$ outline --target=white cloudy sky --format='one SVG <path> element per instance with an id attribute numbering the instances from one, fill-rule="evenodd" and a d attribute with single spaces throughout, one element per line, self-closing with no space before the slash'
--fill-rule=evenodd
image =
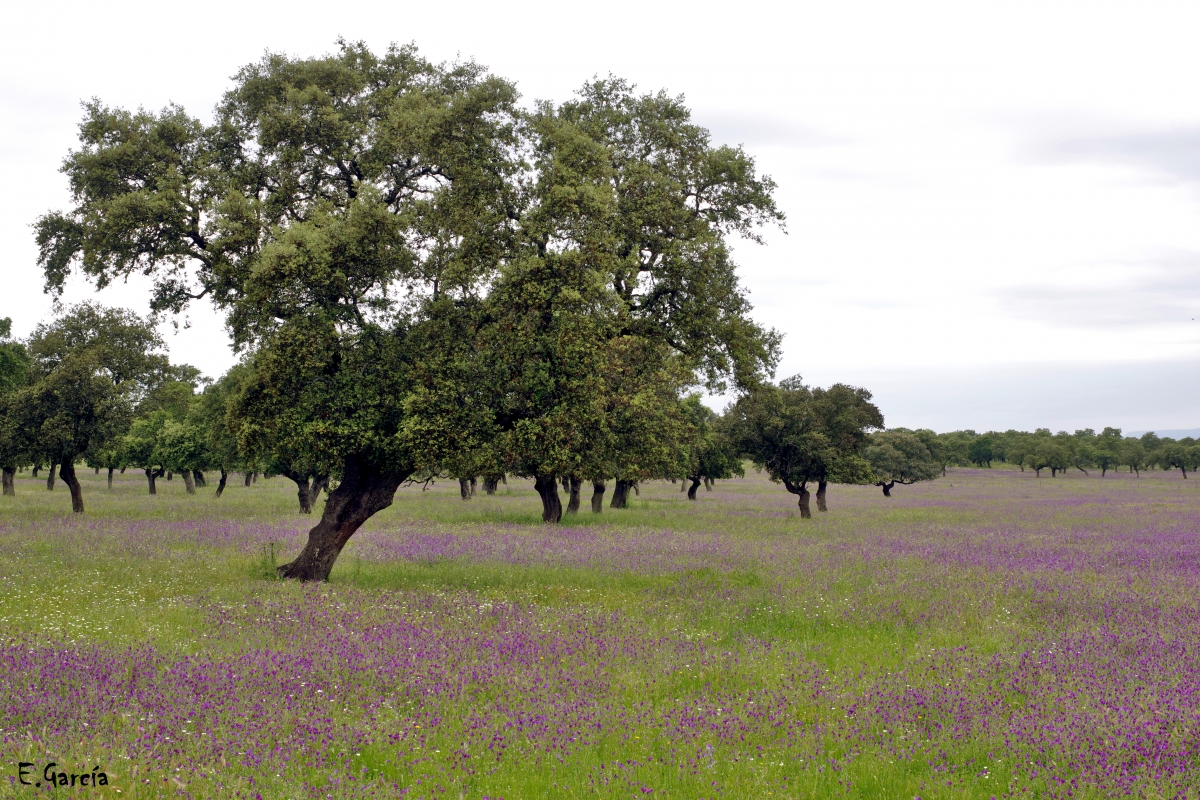
<path id="1" fill-rule="evenodd" d="M 68 202 L 58 163 L 73 144 L 80 101 L 94 96 L 114 105 L 158 108 L 173 100 L 205 118 L 238 67 L 270 50 L 305 56 L 328 52 L 339 35 L 383 48 L 391 41 L 414 42 L 432 59 L 474 58 L 518 84 L 525 98 L 563 100 L 592 75 L 618 74 L 646 89 L 682 93 L 715 140 L 743 144 L 777 181 L 789 233 L 770 235 L 768 246 L 740 245 L 736 253 L 760 320 L 787 333 L 781 375 L 800 373 L 813 383 L 852 382 L 873 388 L 890 425 L 991 428 L 1075 427 L 1186 428 L 1200 426 L 1200 243 L 1200 5 L 1193 2 L 906 2 L 670 3 L 264 2 L 221 0 L 199 4 L 38 2 L 8 9 L 0 81 L 0 164 L 7 181 L 0 199 L 0 316 L 10 316 L 22 336 L 48 313 L 29 225 L 40 213 Z M 192 329 L 168 336 L 175 356 L 216 375 L 232 362 L 219 321 L 206 306 L 191 311 Z M 145 310 L 144 286 L 107 289 L 101 300 Z M 92 289 L 80 284 L 67 299 L 89 298 Z"/>

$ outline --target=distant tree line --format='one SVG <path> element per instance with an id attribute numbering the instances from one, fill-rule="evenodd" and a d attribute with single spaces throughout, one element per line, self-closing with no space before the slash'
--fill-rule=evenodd
<path id="1" fill-rule="evenodd" d="M 990 467 L 996 462 L 1012 464 L 1023 470 L 1031 469 L 1040 477 L 1043 470 L 1049 470 L 1052 477 L 1072 469 L 1088 474 L 1093 470 L 1100 470 L 1101 477 L 1122 467 L 1135 474 L 1152 469 L 1179 470 L 1184 478 L 1200 466 L 1200 445 L 1192 436 L 1176 440 L 1149 432 L 1139 437 L 1124 437 L 1120 428 L 1106 427 L 1098 434 L 1092 429 L 1053 433 L 1048 429 L 1038 429 L 1031 433 L 1012 430 L 979 434 L 972 430 L 959 431 L 937 435 L 943 447 L 943 465 Z"/>

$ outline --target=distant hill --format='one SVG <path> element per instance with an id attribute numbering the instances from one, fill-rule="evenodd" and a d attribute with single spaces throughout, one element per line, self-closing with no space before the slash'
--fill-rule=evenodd
<path id="1" fill-rule="evenodd" d="M 1174 439 L 1179 439 L 1187 437 L 1195 438 L 1200 437 L 1200 428 L 1194 428 L 1192 429 L 1166 429 L 1153 431 L 1160 437 L 1168 437 Z M 1130 431 L 1123 434 L 1127 436 L 1139 437 L 1148 431 Z"/>

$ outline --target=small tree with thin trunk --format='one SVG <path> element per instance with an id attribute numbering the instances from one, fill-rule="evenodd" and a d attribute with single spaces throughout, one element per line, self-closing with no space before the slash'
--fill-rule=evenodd
<path id="1" fill-rule="evenodd" d="M 921 438 L 904 429 L 895 429 L 871 434 L 864 452 L 865 457 L 870 465 L 874 478 L 874 485 L 881 487 L 884 495 L 891 498 L 891 489 L 896 485 L 909 485 L 923 481 L 933 480 L 940 476 L 941 467 Z"/>
<path id="2" fill-rule="evenodd" d="M 817 483 L 820 490 L 829 482 L 867 483 L 872 475 L 868 462 L 860 455 L 862 442 L 871 428 L 883 426 L 883 417 L 870 401 L 871 394 L 865 390 L 838 384 L 826 390 L 810 388 L 802 384 L 799 375 L 775 385 L 766 384 L 738 400 L 729 410 L 731 431 L 740 451 L 773 480 L 782 483 L 789 492 L 797 496 L 802 518 L 811 518 L 809 483 Z"/>

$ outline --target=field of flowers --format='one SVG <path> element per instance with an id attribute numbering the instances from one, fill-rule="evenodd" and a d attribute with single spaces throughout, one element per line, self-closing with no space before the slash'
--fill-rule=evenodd
<path id="1" fill-rule="evenodd" d="M 296 514 L 291 482 L 277 479 L 187 497 L 176 480 L 145 497 L 144 481 L 127 474 L 109 494 L 101 477 L 86 475 L 87 515 L 73 519 L 63 487 L 51 493 L 25 473 L 0 512 L 0 796 L 223 797 L 623 798 L 992 797 L 1200 797 L 1200 482 L 1172 473 L 1046 476 L 997 470 L 957 470 L 930 485 L 898 488 L 890 500 L 869 487 L 832 487 L 829 513 L 802 522 L 789 495 L 759 476 L 722 483 L 690 504 L 671 483 L 649 483 L 627 510 L 582 515 L 562 526 L 535 525 L 541 507 L 530 485 L 512 480 L 495 496 L 459 501 L 457 484 L 408 488 L 349 545 L 328 585 L 306 587 L 270 580 L 271 565 L 295 554 L 312 519 Z M 53 788 L 42 778 L 49 762 L 68 774 L 105 772 L 107 787 Z"/>

